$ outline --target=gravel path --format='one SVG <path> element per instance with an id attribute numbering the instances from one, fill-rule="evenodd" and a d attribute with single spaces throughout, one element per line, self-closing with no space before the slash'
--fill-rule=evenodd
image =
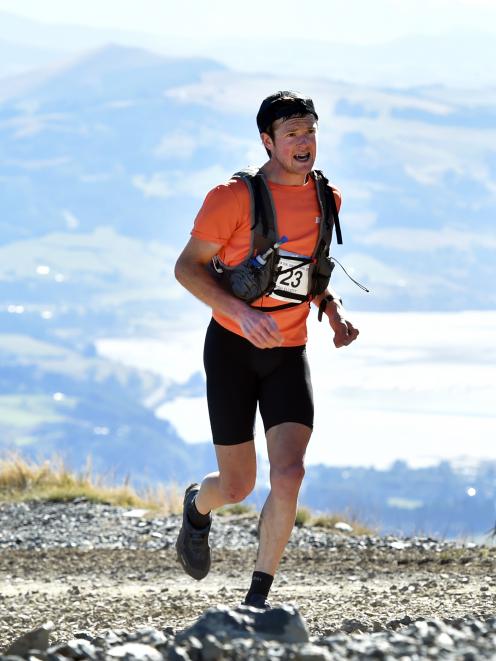
<path id="1" fill-rule="evenodd" d="M 212 537 L 213 563 L 210 575 L 199 583 L 183 574 L 175 558 L 174 546 L 180 522 L 178 517 L 145 519 L 139 512 L 81 501 L 66 505 L 47 503 L 7 504 L 0 506 L 0 649 L 5 649 L 19 634 L 50 620 L 55 624 L 50 639 L 52 643 L 67 641 L 83 630 L 92 638 L 114 629 L 129 633 L 148 626 L 171 638 L 195 622 L 207 608 L 220 605 L 236 608 L 242 600 L 251 577 L 257 541 L 255 519 L 248 517 L 215 517 Z M 355 537 L 315 528 L 295 528 L 271 593 L 271 604 L 295 603 L 310 632 L 312 642 L 322 647 L 330 637 L 340 636 L 340 645 L 352 645 L 354 640 L 371 641 L 380 636 L 397 636 L 415 626 L 414 636 L 432 638 L 432 631 L 422 629 L 417 621 L 436 619 L 437 627 L 457 625 L 460 632 L 465 626 L 475 640 L 470 643 L 477 653 L 473 658 L 496 658 L 496 546 L 457 545 L 429 538 Z M 471 658 L 455 655 L 456 637 L 450 629 L 445 656 L 411 656 L 406 658 Z M 264 656 L 260 650 L 254 658 L 300 658 L 291 656 Z M 490 642 L 494 655 L 483 648 Z M 238 650 L 233 658 L 244 658 Z M 388 658 L 384 656 L 348 658 Z"/>

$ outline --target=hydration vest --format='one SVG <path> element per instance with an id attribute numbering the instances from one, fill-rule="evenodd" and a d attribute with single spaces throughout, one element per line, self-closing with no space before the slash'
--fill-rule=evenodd
<path id="1" fill-rule="evenodd" d="M 247 258 L 239 264 L 231 267 L 226 265 L 216 256 L 212 259 L 212 267 L 222 283 L 231 293 L 249 304 L 264 295 L 269 295 L 289 301 L 285 304 L 263 308 L 268 312 L 290 308 L 310 300 L 326 290 L 335 264 L 328 258 L 334 227 L 338 244 L 343 244 L 338 214 L 333 192 L 326 177 L 318 170 L 311 171 L 310 175 L 314 180 L 321 213 L 319 233 L 312 255 L 308 257 L 289 257 L 284 260 L 284 271 L 281 266 L 280 245 L 287 239 L 278 235 L 275 205 L 266 178 L 257 168 L 240 171 L 234 174 L 233 178 L 242 179 L 246 185 L 250 196 L 251 221 L 250 225 L 251 235 L 249 252 Z M 291 261 L 308 264 L 308 290 L 304 293 L 294 293 L 277 289 L 277 281 L 281 282 L 281 276 L 296 270 L 299 265 L 291 266 Z"/>

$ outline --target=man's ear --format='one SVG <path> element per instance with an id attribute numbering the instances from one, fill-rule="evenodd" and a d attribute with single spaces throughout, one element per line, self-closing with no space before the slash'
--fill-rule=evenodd
<path id="1" fill-rule="evenodd" d="M 272 139 L 268 133 L 264 132 L 260 134 L 262 142 L 265 148 L 269 150 L 269 151 L 273 151 L 274 145 L 274 143 Z"/>

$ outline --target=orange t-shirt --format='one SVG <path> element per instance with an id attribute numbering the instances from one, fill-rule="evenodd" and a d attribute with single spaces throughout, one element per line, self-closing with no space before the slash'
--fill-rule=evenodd
<path id="1" fill-rule="evenodd" d="M 219 185 L 209 192 L 195 220 L 191 235 L 198 239 L 221 244 L 218 256 L 228 266 L 236 265 L 248 257 L 251 234 L 250 227 L 251 217 L 250 198 L 246 184 L 241 179 L 231 179 L 227 184 Z M 283 246 L 284 250 L 299 255 L 312 256 L 318 238 L 321 212 L 313 178 L 309 177 L 305 185 L 295 186 L 278 184 L 268 181 L 276 212 L 277 231 L 279 236 L 287 236 L 288 240 Z M 271 313 L 283 337 L 283 346 L 296 346 L 305 344 L 307 340 L 306 320 L 309 312 L 309 306 L 306 302 L 296 306 Z M 242 336 L 240 326 L 227 316 L 214 311 L 213 316 L 223 327 Z M 250 305 L 266 309 L 281 304 L 281 301 L 265 295 Z"/>

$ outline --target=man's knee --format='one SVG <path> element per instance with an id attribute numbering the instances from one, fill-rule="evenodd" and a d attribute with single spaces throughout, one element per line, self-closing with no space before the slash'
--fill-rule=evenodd
<path id="1" fill-rule="evenodd" d="M 281 495 L 286 495 L 297 494 L 305 474 L 305 469 L 302 461 L 282 467 L 272 467 L 270 473 L 271 489 Z"/>
<path id="2" fill-rule="evenodd" d="M 237 503 L 242 501 L 253 491 L 255 484 L 255 479 L 235 479 L 231 478 L 223 479 L 221 474 L 220 479 L 220 489 L 225 500 L 229 503 Z"/>

